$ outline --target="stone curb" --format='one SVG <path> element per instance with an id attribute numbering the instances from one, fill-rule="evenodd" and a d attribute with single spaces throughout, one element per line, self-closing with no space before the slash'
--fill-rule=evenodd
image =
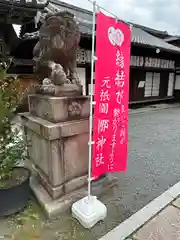
<path id="1" fill-rule="evenodd" d="M 153 108 L 145 111 L 141 110 L 143 111 L 132 112 L 129 112 L 129 117 L 131 115 L 135 115 L 148 113 L 157 111 L 161 110 L 165 110 L 166 109 L 180 107 L 180 103 L 179 105 L 172 106 L 174 105 L 171 106 L 159 108 L 155 108 L 153 110 Z"/>
<path id="2" fill-rule="evenodd" d="M 173 186 L 166 191 L 147 205 L 141 209 L 129 218 L 120 224 L 100 239 L 98 240 L 113 240 L 111 239 L 118 240 L 124 240 L 135 232 L 157 214 L 168 205 L 176 198 L 179 196 L 180 192 L 180 182 L 179 182 Z"/>

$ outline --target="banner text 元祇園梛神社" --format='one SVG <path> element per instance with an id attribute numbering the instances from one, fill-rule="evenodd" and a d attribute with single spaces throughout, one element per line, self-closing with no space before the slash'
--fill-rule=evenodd
<path id="1" fill-rule="evenodd" d="M 128 108 L 129 86 L 130 51 L 131 41 L 131 30 L 129 26 L 122 22 L 110 17 L 106 16 L 102 13 L 98 13 L 97 16 L 96 43 L 96 58 L 97 56 L 95 74 L 95 92 L 94 101 L 96 102 L 94 110 L 93 137 L 94 144 L 93 147 L 92 172 L 92 177 L 97 178 L 101 175 L 107 172 L 117 172 L 126 170 L 128 149 Z"/>

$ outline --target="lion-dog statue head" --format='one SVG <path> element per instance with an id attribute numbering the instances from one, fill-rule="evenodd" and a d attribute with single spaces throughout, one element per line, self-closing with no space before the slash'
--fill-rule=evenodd
<path id="1" fill-rule="evenodd" d="M 74 15 L 66 11 L 62 12 L 59 12 L 53 15 L 47 15 L 44 22 L 41 27 L 39 33 L 39 41 L 35 46 L 33 52 L 35 63 L 36 61 L 35 72 L 41 81 L 51 75 L 52 69 L 48 66 L 51 66 L 53 62 L 61 65 L 68 79 L 72 82 L 77 82 L 78 80 L 76 72 L 76 54 L 80 40 L 80 32 L 78 27 L 74 19 Z"/>

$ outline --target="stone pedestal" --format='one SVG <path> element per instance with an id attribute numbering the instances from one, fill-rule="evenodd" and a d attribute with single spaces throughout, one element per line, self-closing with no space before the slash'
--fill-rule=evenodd
<path id="1" fill-rule="evenodd" d="M 22 120 L 27 137 L 29 158 L 32 169 L 31 187 L 38 200 L 45 210 L 48 216 L 54 216 L 63 210 L 67 210 L 73 202 L 86 195 L 87 195 L 87 186 L 88 158 L 89 120 L 88 122 L 89 112 L 89 97 L 54 97 L 35 94 L 29 96 L 29 113 L 22 115 Z M 115 183 L 115 179 L 110 179 L 106 178 L 101 184 L 102 188 L 95 183 L 94 189 L 98 189 L 97 193 L 100 193 L 102 189 L 107 189 L 108 186 L 112 187 Z"/>
<path id="2" fill-rule="evenodd" d="M 89 117 L 90 108 L 89 102 L 89 98 L 87 97 L 82 96 L 76 97 L 50 97 L 45 95 L 41 95 L 35 94 L 29 96 L 29 108 L 30 114 L 55 123 L 73 120 L 86 119 Z"/>
<path id="3" fill-rule="evenodd" d="M 88 120 L 71 121 L 63 123 L 54 124 L 36 117 L 27 114 L 23 116 L 23 124 L 26 130 L 28 141 L 28 149 L 29 157 L 32 163 L 35 170 L 38 174 L 41 182 L 44 187 L 52 198 L 55 199 L 73 190 L 83 186 L 87 180 L 88 152 Z"/>

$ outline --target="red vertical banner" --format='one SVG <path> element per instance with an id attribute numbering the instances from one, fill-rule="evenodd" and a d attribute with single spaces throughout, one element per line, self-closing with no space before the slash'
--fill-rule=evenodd
<path id="1" fill-rule="evenodd" d="M 97 13 L 96 43 L 96 58 L 97 56 L 95 71 L 95 94 L 94 101 L 96 102 L 94 110 L 93 139 L 94 143 L 93 148 L 92 177 L 97 178 L 104 173 L 109 172 L 125 171 L 127 165 L 128 143 L 128 111 L 129 89 L 129 79 L 130 57 L 131 35 L 131 31 L 129 26 L 122 22 L 110 17 L 108 17 L 101 13 Z"/>

